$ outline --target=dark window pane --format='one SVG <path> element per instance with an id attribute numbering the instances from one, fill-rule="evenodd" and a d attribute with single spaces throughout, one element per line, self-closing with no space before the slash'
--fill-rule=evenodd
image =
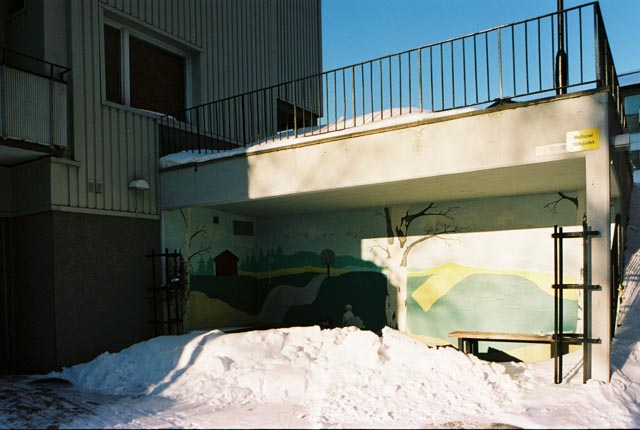
<path id="1" fill-rule="evenodd" d="M 122 104 L 121 68 L 121 33 L 118 29 L 105 25 L 104 28 L 105 60 L 106 100 Z"/>
<path id="2" fill-rule="evenodd" d="M 296 116 L 294 120 L 294 108 L 292 104 L 279 99 L 277 100 L 277 131 L 281 131 L 293 129 L 295 124 L 299 130 L 304 128 L 317 125 L 318 115 L 314 113 L 299 107 L 295 108 Z"/>
<path id="3" fill-rule="evenodd" d="M 249 221 L 245 221 L 233 220 L 233 231 L 234 235 L 241 235 L 254 236 L 254 227 L 253 222 Z"/>
<path id="4" fill-rule="evenodd" d="M 181 57 L 134 37 L 130 37 L 129 41 L 130 59 L 130 84 L 131 106 L 162 113 L 174 113 L 185 109 L 185 59 Z"/>
<path id="5" fill-rule="evenodd" d="M 11 14 L 15 13 L 21 10 L 25 7 L 25 1 L 23 0 L 9 0 L 9 8 L 8 13 Z"/>

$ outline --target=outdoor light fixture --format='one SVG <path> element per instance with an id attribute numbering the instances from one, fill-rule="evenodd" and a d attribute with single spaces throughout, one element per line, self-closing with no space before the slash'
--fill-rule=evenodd
<path id="1" fill-rule="evenodd" d="M 137 180 L 133 180 L 129 183 L 128 188 L 134 190 L 147 190 L 151 189 L 147 181 L 143 179 L 135 179 Z"/>

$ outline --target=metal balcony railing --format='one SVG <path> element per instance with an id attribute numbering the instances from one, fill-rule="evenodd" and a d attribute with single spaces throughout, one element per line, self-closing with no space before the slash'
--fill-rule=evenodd
<path id="1" fill-rule="evenodd" d="M 9 49 L 0 47 L 0 140 L 32 143 L 41 146 L 67 147 L 67 87 L 64 81 L 65 75 L 70 69 Z"/>
<path id="2" fill-rule="evenodd" d="M 383 57 L 193 107 L 159 119 L 161 156 L 182 151 L 217 152 L 277 140 L 319 135 L 417 113 L 449 111 L 461 108 L 484 108 L 500 103 L 537 99 L 565 93 L 597 88 L 610 90 L 620 118 L 624 118 L 615 69 L 598 2 L 583 5 Z"/>

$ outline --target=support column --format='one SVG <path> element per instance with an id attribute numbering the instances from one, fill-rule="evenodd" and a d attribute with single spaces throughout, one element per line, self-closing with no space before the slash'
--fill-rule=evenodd
<path id="1" fill-rule="evenodd" d="M 608 130 L 606 126 L 599 129 L 600 149 L 585 152 L 586 190 L 586 209 L 587 221 L 592 230 L 598 230 L 600 234 L 591 238 L 591 249 L 590 262 L 591 266 L 590 279 L 584 279 L 585 284 L 593 284 L 602 286 L 602 290 L 591 292 L 591 317 L 585 335 L 589 338 L 597 338 L 601 340 L 601 344 L 594 344 L 589 347 L 590 351 L 585 351 L 585 356 L 591 354 L 591 369 L 585 362 L 585 370 L 589 378 L 605 382 L 610 381 L 610 310 L 610 239 L 610 184 L 609 141 Z"/>

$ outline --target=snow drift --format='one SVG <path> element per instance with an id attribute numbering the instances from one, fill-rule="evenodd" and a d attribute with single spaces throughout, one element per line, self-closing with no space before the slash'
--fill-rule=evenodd
<path id="1" fill-rule="evenodd" d="M 381 337 L 354 327 L 329 330 L 322 330 L 316 326 L 228 334 L 218 331 L 202 332 L 179 336 L 162 336 L 133 346 L 115 354 L 104 353 L 93 361 L 63 370 L 59 376 L 69 380 L 78 386 L 106 393 L 135 396 L 154 395 L 176 400 L 205 403 L 217 409 L 251 403 L 292 403 L 312 405 L 322 410 L 323 423 L 362 422 L 364 413 L 367 422 L 383 422 L 392 420 L 395 415 L 423 417 L 427 405 L 431 422 L 439 422 L 467 416 L 482 416 L 484 410 L 492 410 L 513 400 L 517 387 L 502 365 L 480 361 L 474 356 L 462 354 L 453 348 L 429 347 L 393 329 L 385 328 Z"/>

